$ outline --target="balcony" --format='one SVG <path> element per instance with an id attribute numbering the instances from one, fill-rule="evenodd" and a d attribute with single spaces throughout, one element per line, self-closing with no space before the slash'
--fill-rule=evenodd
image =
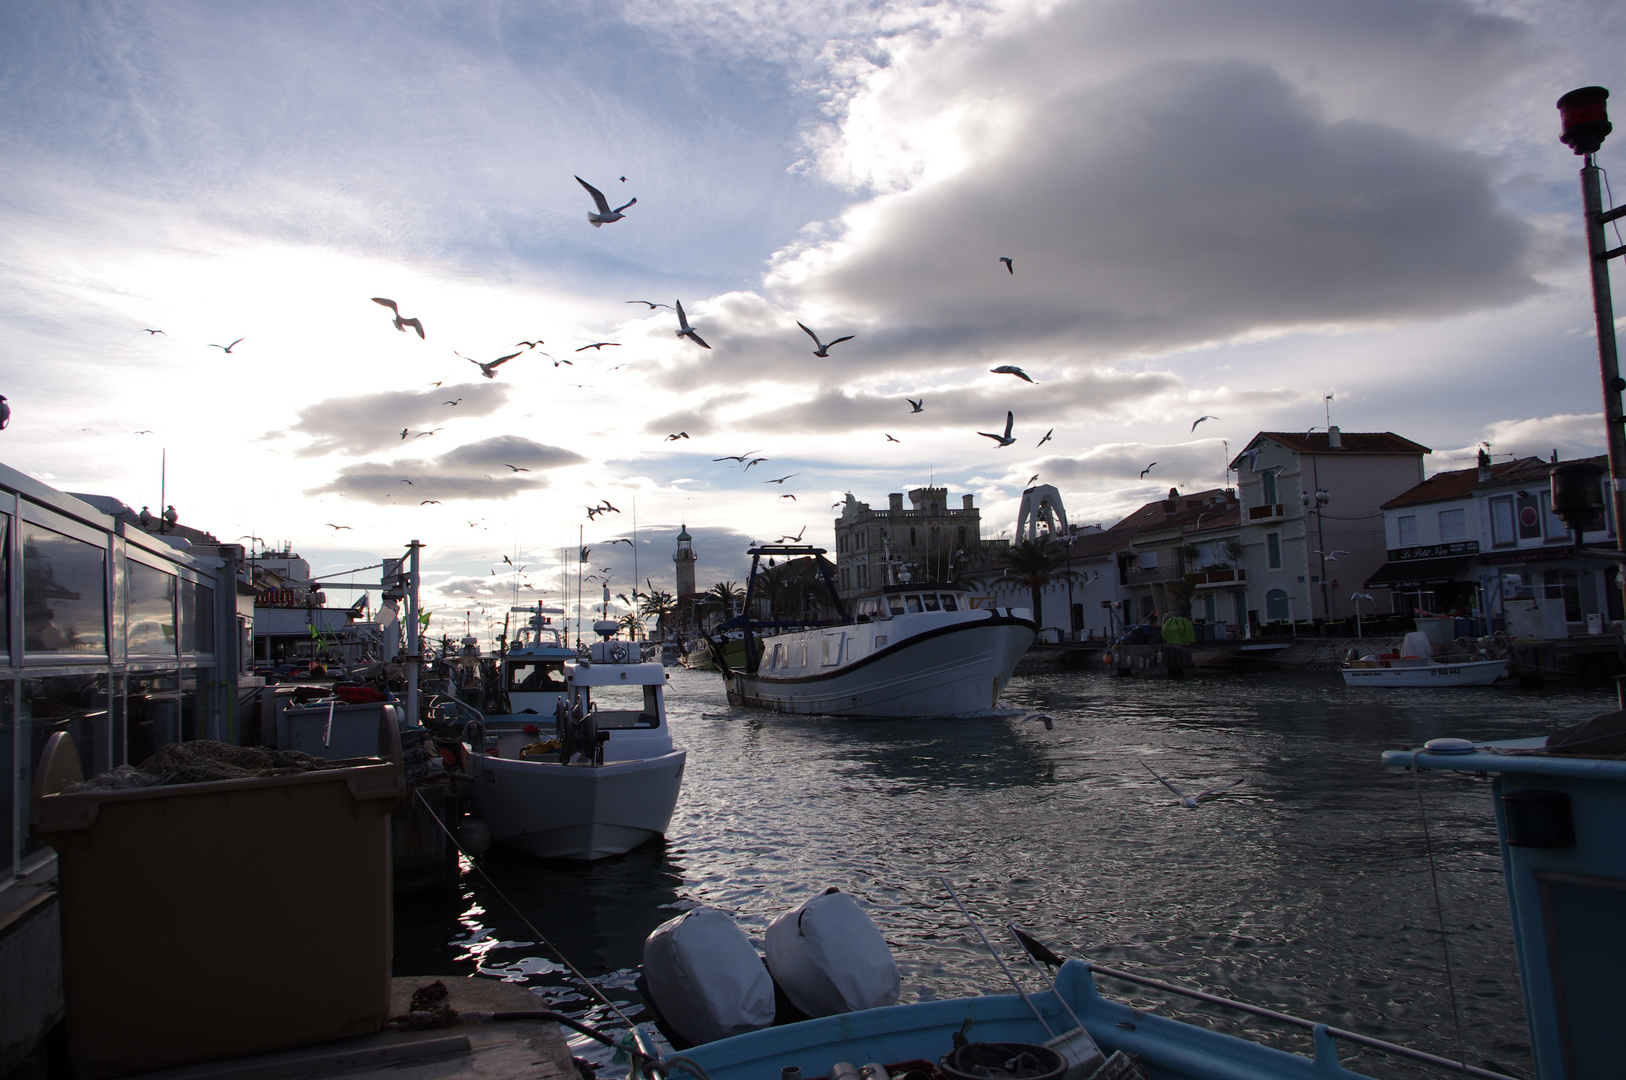
<path id="1" fill-rule="evenodd" d="M 1130 586 L 1155 584 L 1179 580 L 1185 576 L 1177 568 L 1172 566 L 1148 567 L 1131 566 L 1128 570 L 1127 579 L 1121 579 L 1121 583 Z"/>
<path id="2" fill-rule="evenodd" d="M 1249 508 L 1247 513 L 1249 523 L 1265 523 L 1284 519 L 1284 505 L 1279 503 Z"/>
<path id="3" fill-rule="evenodd" d="M 1195 572 L 1192 576 L 1196 588 L 1216 587 L 1241 584 L 1246 581 L 1245 568 L 1211 568 L 1206 570 Z"/>

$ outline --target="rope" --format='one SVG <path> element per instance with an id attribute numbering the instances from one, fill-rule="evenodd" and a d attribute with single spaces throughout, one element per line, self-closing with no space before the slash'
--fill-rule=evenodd
<path id="1" fill-rule="evenodd" d="M 1420 782 L 1420 768 L 1414 764 L 1413 769 L 1415 789 L 1423 832 L 1431 885 L 1434 901 L 1444 963 L 1449 1002 L 1455 1031 L 1458 1062 L 1462 1065 L 1463 1073 L 1467 1075 L 1466 1054 L 1454 982 L 1453 971 L 1443 913 L 1443 905 L 1438 884 L 1435 861 Z"/>

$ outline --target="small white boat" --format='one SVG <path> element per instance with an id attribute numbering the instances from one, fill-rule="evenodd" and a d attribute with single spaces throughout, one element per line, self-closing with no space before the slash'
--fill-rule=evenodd
<path id="1" fill-rule="evenodd" d="M 1346 686 L 1375 687 L 1443 687 L 1488 685 L 1507 674 L 1509 659 L 1486 659 L 1456 662 L 1433 660 L 1431 644 L 1421 632 L 1407 633 L 1399 656 L 1385 658 L 1373 655 L 1347 662 L 1341 670 Z"/>
<path id="2" fill-rule="evenodd" d="M 556 701 L 552 715 L 524 712 L 489 717 L 465 730 L 475 810 L 488 826 L 495 841 L 541 857 L 593 860 L 620 854 L 666 832 L 679 797 L 687 752 L 672 741 L 664 703 L 666 672 L 658 662 L 624 662 L 637 656 L 630 642 L 595 642 L 588 658 L 560 660 L 560 689 L 509 691 L 517 707 L 527 693 L 548 694 Z M 514 662 L 534 662 L 523 653 Z"/>

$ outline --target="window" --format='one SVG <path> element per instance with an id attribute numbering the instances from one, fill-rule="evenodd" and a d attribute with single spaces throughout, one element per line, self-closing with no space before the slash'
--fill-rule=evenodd
<path id="1" fill-rule="evenodd" d="M 562 661 L 546 662 L 516 662 L 509 665 L 507 689 L 512 692 L 562 692 L 566 689 Z"/>
<path id="2" fill-rule="evenodd" d="M 964 549 L 966 542 L 966 530 L 964 526 L 960 526 L 958 529 L 958 545 L 961 550 Z"/>
<path id="3" fill-rule="evenodd" d="M 1268 591 L 1266 595 L 1266 617 L 1268 621 L 1284 621 L 1291 618 L 1291 605 L 1289 597 L 1286 591 L 1278 588 Z"/>
<path id="4" fill-rule="evenodd" d="M 1541 491 L 1539 495 L 1539 506 L 1546 539 L 1565 541 L 1569 539 L 1569 531 L 1561 519 L 1552 512 L 1550 491 Z"/>
<path id="5" fill-rule="evenodd" d="M 916 546 L 917 542 L 916 535 L 916 529 L 912 526 L 909 531 L 909 545 L 911 548 Z"/>
<path id="6" fill-rule="evenodd" d="M 937 594 L 925 594 L 923 598 L 925 611 L 935 611 L 939 610 L 939 603 Z"/>
<path id="7" fill-rule="evenodd" d="M 1440 510 L 1438 516 L 1440 541 L 1445 542 L 1458 541 L 1466 539 L 1466 528 L 1465 509 Z"/>
<path id="8" fill-rule="evenodd" d="M 1137 559 L 1137 564 L 1138 568 L 1144 571 L 1155 570 L 1158 565 L 1158 556 L 1155 550 L 1139 552 Z"/>
<path id="9" fill-rule="evenodd" d="M 22 526 L 24 553 L 24 648 L 31 652 L 106 653 L 106 554 L 103 549 L 26 521 Z"/>
<path id="10" fill-rule="evenodd" d="M 1268 569 L 1282 569 L 1282 557 L 1280 535 L 1277 531 L 1265 534 Z"/>
<path id="11" fill-rule="evenodd" d="M 1397 519 L 1398 531 L 1398 546 L 1403 547 L 1409 547 L 1417 544 L 1416 516 L 1402 516 Z"/>
<path id="12" fill-rule="evenodd" d="M 1515 521 L 1512 496 L 1503 496 L 1489 500 L 1491 523 L 1492 541 L 1494 546 L 1506 546 L 1516 543 Z"/>
<path id="13" fill-rule="evenodd" d="M 945 594 L 941 597 L 943 610 L 952 612 L 958 610 L 957 598 L 952 594 Z"/>
<path id="14" fill-rule="evenodd" d="M 889 595 L 887 599 L 889 610 L 891 615 L 901 615 L 905 613 L 905 607 L 902 597 L 895 595 Z"/>
<path id="15" fill-rule="evenodd" d="M 67 732 L 77 750 L 84 775 L 89 776 L 112 768 L 112 734 L 109 719 L 109 677 L 105 675 L 72 675 L 22 680 L 20 721 L 24 727 L 24 746 L 28 748 L 28 770 L 18 781 L 25 792 L 30 790 L 47 741 L 58 731 Z M 30 800 L 21 800 L 24 858 L 45 846 L 43 842 L 29 835 L 28 816 Z"/>
<path id="16" fill-rule="evenodd" d="M 910 594 L 905 597 L 906 606 L 909 613 L 919 613 L 923 610 L 919 595 Z"/>
<path id="17" fill-rule="evenodd" d="M 1276 472 L 1272 470 L 1266 470 L 1260 474 L 1261 484 L 1261 496 L 1263 505 L 1270 506 L 1279 503 Z"/>
<path id="18" fill-rule="evenodd" d="M 126 649 L 130 655 L 175 655 L 177 647 L 175 610 L 177 593 L 176 576 L 132 560 L 126 560 Z"/>
<path id="19" fill-rule="evenodd" d="M 12 696 L 13 682 L 0 680 L 0 767 L 8 781 L 0 801 L 0 880 L 9 880 L 14 872 L 14 816 L 16 802 L 15 792 L 8 784 L 19 775 L 14 759 L 16 741 L 14 720 L 12 714 Z"/>

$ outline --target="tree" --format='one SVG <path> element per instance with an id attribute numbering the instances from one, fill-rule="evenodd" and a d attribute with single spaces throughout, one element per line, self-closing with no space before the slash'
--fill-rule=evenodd
<path id="1" fill-rule="evenodd" d="M 1065 553 L 1050 551 L 1046 540 L 1020 540 L 1013 543 L 999 555 L 1006 568 L 1005 572 L 1030 590 L 1035 622 L 1043 627 L 1041 589 L 1053 581 L 1070 576 L 1072 572 L 1062 569 L 1067 560 Z"/>
<path id="2" fill-rule="evenodd" d="M 733 581 L 715 582 L 704 595 L 705 600 L 714 603 L 721 604 L 726 615 L 732 615 L 736 603 L 743 602 L 745 595 L 745 591 Z"/>
<path id="3" fill-rule="evenodd" d="M 669 620 L 676 611 L 676 600 L 672 593 L 660 589 L 646 594 L 641 594 L 641 601 L 637 612 L 641 618 L 656 618 L 656 633 L 663 638 L 667 632 Z"/>

